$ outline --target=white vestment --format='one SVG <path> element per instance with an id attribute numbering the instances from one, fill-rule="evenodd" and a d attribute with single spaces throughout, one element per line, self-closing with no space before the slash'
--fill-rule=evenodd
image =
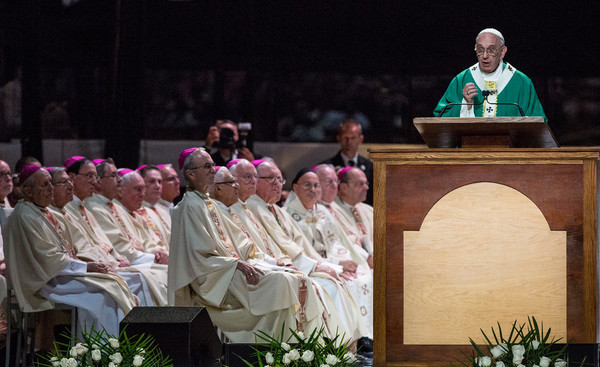
<path id="1" fill-rule="evenodd" d="M 171 218 L 169 212 L 164 209 L 160 204 L 153 205 L 145 201 L 144 201 L 141 209 L 137 211 L 146 221 L 151 230 L 161 239 L 168 249 L 171 233 Z"/>
<path id="2" fill-rule="evenodd" d="M 16 207 L 14 212 L 9 218 L 4 235 L 4 244 L 8 274 L 21 310 L 27 312 L 34 312 L 52 309 L 54 301 L 78 307 L 80 328 L 84 322 L 88 329 L 93 324 L 100 325 L 113 335 L 118 335 L 119 322 L 136 304 L 136 300 L 129 290 L 126 283 L 117 274 L 86 273 L 86 263 L 74 258 L 75 251 L 62 234 L 65 230 L 46 208 L 41 208 L 30 202 L 22 201 Z M 49 221 L 48 215 L 56 221 L 56 227 Z"/>
<path id="3" fill-rule="evenodd" d="M 351 280 L 343 280 L 348 288 L 350 289 L 369 332 L 366 336 L 372 339 L 373 327 L 373 273 L 367 262 L 368 254 L 362 248 L 357 246 L 344 232 L 329 212 L 327 208 L 319 204 L 310 209 L 306 209 L 298 197 L 294 195 L 292 200 L 286 202 L 286 209 L 302 230 L 307 238 L 323 258 L 329 262 L 337 264 L 341 261 L 354 261 L 358 265 L 355 273 L 356 277 Z"/>
<path id="4" fill-rule="evenodd" d="M 127 259 L 131 265 L 150 266 L 154 266 L 154 254 L 145 251 L 141 242 L 134 237 L 134 230 L 127 220 L 129 213 L 123 210 L 121 206 L 117 205 L 107 198 L 99 194 L 95 194 L 84 200 L 84 205 L 88 211 L 92 213 L 116 251 Z"/>
<path id="5" fill-rule="evenodd" d="M 358 235 L 362 236 L 363 246 L 368 253 L 373 256 L 373 238 L 374 234 L 373 217 L 373 207 L 364 203 L 359 203 L 354 206 L 352 206 L 344 202 L 337 196 L 331 205 L 337 215 L 336 219 L 340 220 L 344 225 L 355 230 Z"/>
<path id="6" fill-rule="evenodd" d="M 115 268 L 119 274 L 127 283 L 130 289 L 140 300 L 141 306 L 165 306 L 167 303 L 167 271 L 144 268 L 128 267 L 119 267 L 120 263 L 113 256 L 116 252 L 107 238 L 106 243 L 95 236 L 96 232 L 89 225 L 81 214 L 82 212 L 89 221 L 94 220 L 92 213 L 87 213 L 87 209 L 76 210 L 76 211 L 61 209 L 51 206 L 50 208 L 61 223 L 65 227 L 69 242 L 74 246 L 77 252 L 77 257 L 84 261 L 100 262 L 109 264 Z M 71 206 L 72 209 L 78 206 Z"/>
<path id="7" fill-rule="evenodd" d="M 350 292 L 341 282 L 324 273 L 314 272 L 314 268 L 317 263 L 325 262 L 323 258 L 317 253 L 296 223 L 287 212 L 276 205 L 269 205 L 257 195 L 252 195 L 246 202 L 247 207 L 251 210 L 260 221 L 263 227 L 282 251 L 292 258 L 294 264 L 322 286 L 329 296 L 333 303 L 326 306 L 331 321 L 329 327 L 332 333 L 346 334 L 346 338 L 356 339 L 369 334 L 368 330 L 361 316 L 357 305 Z M 332 264 L 326 264 L 340 273 L 342 270 L 340 266 Z M 312 267 L 308 271 L 306 265 L 312 261 Z"/>
<path id="8" fill-rule="evenodd" d="M 172 232 L 169 273 L 169 304 L 181 306 L 201 305 L 206 307 L 213 322 L 234 342 L 256 342 L 254 333 L 260 330 L 270 335 L 279 335 L 285 324 L 284 337 L 290 336 L 289 328 L 295 329 L 300 306 L 293 280 L 298 278 L 292 277 L 282 277 L 281 273 L 265 271 L 256 285 L 249 285 L 242 271 L 237 271 L 238 259 L 249 255 L 253 247 L 248 240 L 234 244 L 225 227 L 233 224 L 218 212 L 217 206 L 207 195 L 194 191 L 188 191 L 181 202 L 174 208 L 172 215 Z"/>

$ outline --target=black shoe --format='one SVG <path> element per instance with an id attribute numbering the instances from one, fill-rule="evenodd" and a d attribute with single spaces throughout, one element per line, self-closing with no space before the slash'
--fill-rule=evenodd
<path id="1" fill-rule="evenodd" d="M 357 362 L 357 366 L 360 367 L 364 367 L 373 366 L 372 352 L 370 357 L 359 354 L 356 355 Z"/>
<path id="2" fill-rule="evenodd" d="M 367 337 L 363 337 L 357 340 L 357 349 L 358 353 L 364 356 L 368 356 L 364 354 L 370 354 L 371 359 L 372 358 L 373 348 L 373 340 Z"/>

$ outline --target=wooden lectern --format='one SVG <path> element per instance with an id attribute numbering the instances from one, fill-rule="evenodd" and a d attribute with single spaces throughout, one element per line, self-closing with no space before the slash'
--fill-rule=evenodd
<path id="1" fill-rule="evenodd" d="M 430 147 L 449 146 L 453 148 L 406 149 L 371 149 L 370 156 L 374 163 L 375 235 L 374 362 L 376 366 L 445 366 L 464 358 L 461 352 L 471 353 L 470 338 L 483 343 L 480 328 L 487 332 L 499 322 L 507 332 L 515 320 L 522 325 L 530 315 L 552 328 L 552 334 L 572 343 L 597 343 L 598 309 L 597 295 L 598 173 L 599 148 L 559 148 L 546 123 L 534 118 L 463 119 L 459 118 L 415 119 L 415 124 Z M 467 142 L 472 148 L 454 148 Z"/>

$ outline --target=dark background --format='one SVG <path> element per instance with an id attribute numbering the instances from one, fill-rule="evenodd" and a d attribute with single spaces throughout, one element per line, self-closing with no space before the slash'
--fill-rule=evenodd
<path id="1" fill-rule="evenodd" d="M 599 6 L 596 2 L 452 1 L 243 1 L 87 0 L 63 2 L 51 0 L 0 0 L 0 86 L 12 79 L 15 66 L 23 65 L 23 124 L 21 135 L 24 153 L 36 155 L 36 142 L 47 137 L 100 138 L 107 140 L 107 155 L 134 161 L 140 138 L 203 139 L 206 129 L 217 117 L 252 122 L 255 141 L 332 141 L 336 124 L 345 114 L 354 114 L 367 120 L 366 142 L 422 143 L 411 122 L 414 117 L 429 116 L 452 77 L 476 61 L 473 49 L 475 35 L 483 28 L 495 27 L 505 35 L 508 48 L 506 60 L 532 78 L 552 129 L 561 145 L 599 145 L 600 75 L 598 70 Z M 49 121 L 40 114 L 51 102 L 61 106 L 64 113 Z"/>

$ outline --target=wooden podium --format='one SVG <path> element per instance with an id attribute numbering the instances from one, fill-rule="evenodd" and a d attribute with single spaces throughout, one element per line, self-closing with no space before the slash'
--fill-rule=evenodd
<path id="1" fill-rule="evenodd" d="M 481 327 L 487 334 L 499 322 L 507 332 L 512 322 L 527 323 L 527 316 L 534 316 L 552 330 L 552 334 L 572 343 L 597 343 L 598 307 L 597 299 L 598 167 L 600 148 L 548 148 L 557 144 L 546 124 L 519 118 L 488 119 L 433 119 L 415 119 L 427 143 L 434 145 L 450 136 L 457 142 L 464 142 L 466 136 L 502 136 L 499 132 L 507 133 L 512 143 L 534 142 L 540 147 L 518 148 L 499 147 L 407 149 L 371 149 L 370 156 L 374 163 L 375 235 L 374 362 L 376 366 L 445 366 L 464 358 L 461 352 L 471 353 L 470 338 L 482 343 Z M 516 128 L 529 133 L 527 140 L 514 133 Z M 467 138 L 472 145 L 484 145 L 479 138 Z M 455 127 L 436 126 L 446 123 Z"/>

